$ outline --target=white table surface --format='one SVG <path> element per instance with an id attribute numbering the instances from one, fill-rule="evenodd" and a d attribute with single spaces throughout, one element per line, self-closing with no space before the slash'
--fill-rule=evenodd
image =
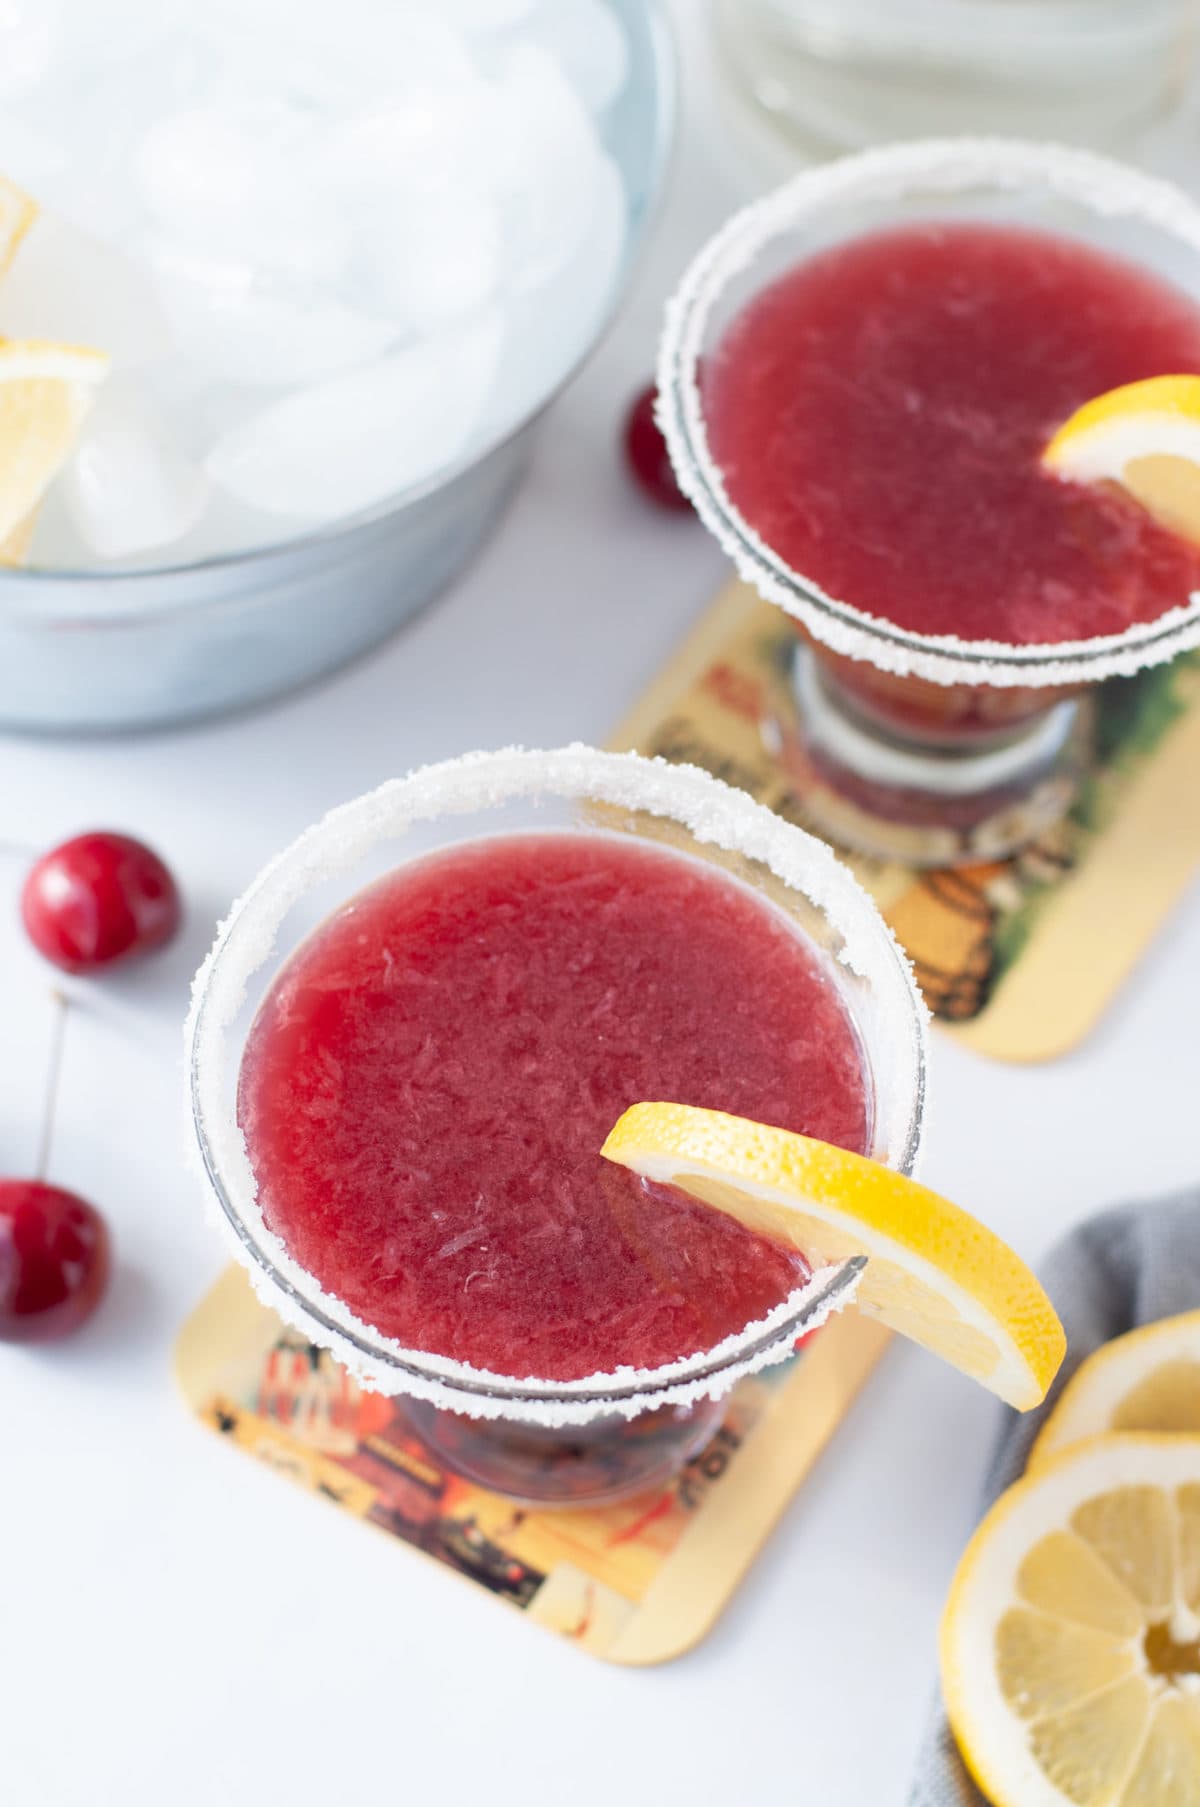
<path id="1" fill-rule="evenodd" d="M 0 1543 L 0 1796 L 15 1807 L 202 1807 L 388 1800 L 529 1804 L 797 1802 L 899 1807 L 934 1681 L 936 1616 L 968 1527 L 995 1418 L 986 1396 L 918 1352 L 893 1351 L 712 1636 L 690 1656 L 658 1671 L 620 1671 L 583 1657 L 474 1590 L 232 1454 L 190 1420 L 174 1390 L 169 1355 L 178 1326 L 223 1265 L 180 1155 L 180 1025 L 189 978 L 222 910 L 266 856 L 328 806 L 418 762 L 479 746 L 601 738 L 723 579 L 722 559 L 694 523 L 653 514 L 628 488 L 613 452 L 618 403 L 648 375 L 660 303 L 689 251 L 737 194 L 702 107 L 681 149 L 667 206 L 637 289 L 607 343 L 553 413 L 523 495 L 479 563 L 431 613 L 358 668 L 265 713 L 196 731 L 102 743 L 0 739 L 0 842 L 41 848 L 84 826 L 115 825 L 149 838 L 171 861 L 189 900 L 184 938 L 155 964 L 74 995 L 51 1177 L 100 1203 L 115 1231 L 120 1263 L 106 1306 L 75 1340 L 43 1350 L 0 1349 L 4 1442 Z M 988 1219 L 1030 1259 L 1090 1210 L 1200 1179 L 1195 1041 L 1200 1012 L 1200 889 L 1194 889 L 1090 1043 L 1057 1065 L 1025 1070 L 988 1064 L 938 1040 L 926 1177 Z M 48 978 L 6 908 L 0 920 L 5 1002 L 0 1060 L 0 1169 L 31 1167 L 49 1027 Z M 14 901 L 22 860 L 0 852 L 0 882 Z"/>

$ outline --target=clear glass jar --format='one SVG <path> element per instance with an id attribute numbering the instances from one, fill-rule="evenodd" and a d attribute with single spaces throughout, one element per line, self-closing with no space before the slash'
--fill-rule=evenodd
<path id="1" fill-rule="evenodd" d="M 884 147 L 804 172 L 729 220 L 696 256 L 668 309 L 659 358 L 659 411 L 678 480 L 743 577 L 795 618 L 799 635 L 796 669 L 801 741 L 796 772 L 812 818 L 839 843 L 877 856 L 939 866 L 1002 857 L 1027 842 L 1069 808 L 1087 758 L 1087 716 L 1078 699 L 1100 680 L 1164 662 L 1200 642 L 1200 593 L 1157 619 L 1118 634 L 1071 642 L 1020 645 L 914 632 L 888 621 L 886 595 L 871 609 L 832 598 L 765 543 L 731 502 L 707 440 L 697 370 L 742 306 L 776 276 L 818 251 L 880 228 L 931 220 L 979 221 L 1039 228 L 1119 254 L 1200 299 L 1200 207 L 1175 187 L 1092 153 L 1014 140 L 946 139 Z"/>
<path id="2" fill-rule="evenodd" d="M 728 786 L 693 768 L 572 746 L 549 754 L 510 750 L 426 768 L 332 812 L 269 865 L 235 906 L 197 981 L 187 1035 L 193 1145 L 217 1221 L 264 1301 L 312 1342 L 329 1349 L 364 1385 L 387 1395 L 401 1395 L 429 1446 L 456 1471 L 519 1501 L 590 1506 L 662 1483 L 696 1452 L 721 1422 L 721 1401 L 741 1376 L 788 1356 L 800 1335 L 821 1321 L 856 1278 L 856 1262 L 824 1268 L 762 1320 L 716 1347 L 649 1372 L 627 1370 L 566 1383 L 501 1375 L 399 1345 L 353 1315 L 299 1266 L 264 1223 L 235 1107 L 240 1056 L 256 1010 L 286 958 L 330 911 L 403 860 L 485 834 L 565 828 L 599 834 L 637 834 L 726 869 L 789 915 L 827 963 L 860 1039 L 872 1102 L 871 1153 L 907 1174 L 916 1165 L 924 1127 L 926 1017 L 907 962 L 869 897 L 825 846 Z"/>
<path id="3" fill-rule="evenodd" d="M 720 64 L 736 92 L 797 149 L 842 152 L 893 139 L 962 132 L 1041 136 L 1102 149 L 1127 148 L 1177 108 L 1193 66 L 1196 10 L 1191 0 L 928 0 L 713 0 L 712 20 Z"/>

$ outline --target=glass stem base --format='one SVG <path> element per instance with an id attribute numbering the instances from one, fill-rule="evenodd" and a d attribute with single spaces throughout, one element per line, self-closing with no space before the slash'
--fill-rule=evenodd
<path id="1" fill-rule="evenodd" d="M 440 1409 L 412 1400 L 405 1409 L 430 1452 L 460 1477 L 523 1506 L 590 1509 L 661 1488 L 708 1444 L 723 1423 L 728 1401 L 706 1399 L 690 1407 L 660 1407 L 631 1419 L 611 1415 L 581 1427 L 557 1429 L 503 1420 L 487 1421 Z"/>
<path id="2" fill-rule="evenodd" d="M 831 840 L 853 851 L 919 866 L 944 867 L 1003 858 L 1015 852 L 1063 816 L 1070 807 L 1087 766 L 1090 747 L 1090 710 L 1077 699 L 1057 702 L 1021 730 L 996 740 L 950 746 L 927 743 L 878 728 L 851 709 L 825 681 L 818 659 L 805 645 L 797 646 L 793 683 L 800 709 L 798 785 L 810 823 Z"/>

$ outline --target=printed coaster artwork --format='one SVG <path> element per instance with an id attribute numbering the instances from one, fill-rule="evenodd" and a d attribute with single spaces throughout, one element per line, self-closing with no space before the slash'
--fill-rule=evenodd
<path id="1" fill-rule="evenodd" d="M 1091 1030 L 1200 864 L 1200 811 L 1193 802 L 1200 763 L 1200 654 L 1186 654 L 1169 665 L 1103 684 L 1092 701 L 1092 764 L 1070 815 L 1013 858 L 936 871 L 845 855 L 905 946 L 935 1018 L 966 1045 L 997 1059 L 1031 1062 L 1053 1059 L 1077 1045 Z M 797 705 L 790 678 L 796 637 L 788 618 L 748 587 L 734 582 L 723 592 L 627 716 L 609 744 L 699 765 L 745 790 L 787 818 L 807 827 Z"/>
<path id="2" fill-rule="evenodd" d="M 188 1320 L 176 1345 L 176 1372 L 190 1407 L 220 1438 L 321 1498 L 417 1550 L 595 1656 L 618 1664 L 651 1665 L 679 1656 L 706 1635 L 885 1348 L 888 1334 L 864 1317 L 835 1317 L 791 1360 L 744 1381 L 731 1393 L 723 1424 L 669 1488 L 597 1510 L 556 1511 L 521 1508 L 440 1468 L 404 1416 L 404 1401 L 365 1392 L 325 1351 L 307 1342 L 258 1302 L 242 1269 L 231 1266 Z"/>

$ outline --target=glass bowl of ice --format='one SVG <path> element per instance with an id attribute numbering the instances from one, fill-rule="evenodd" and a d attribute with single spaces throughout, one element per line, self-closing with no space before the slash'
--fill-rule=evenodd
<path id="1" fill-rule="evenodd" d="M 35 509 L 17 521 L 3 513 L 4 444 L 0 443 L 0 726 L 61 732 L 167 725 L 253 704 L 301 685 L 377 644 L 435 595 L 474 554 L 517 486 L 538 417 L 598 338 L 620 299 L 661 179 L 673 116 L 671 44 L 654 0 L 340 0 L 212 0 L 203 8 L 168 0 L 10 0 L 0 16 L 0 442 L 6 368 L 61 422 L 58 382 L 80 346 L 94 350 L 75 423 Z"/>

